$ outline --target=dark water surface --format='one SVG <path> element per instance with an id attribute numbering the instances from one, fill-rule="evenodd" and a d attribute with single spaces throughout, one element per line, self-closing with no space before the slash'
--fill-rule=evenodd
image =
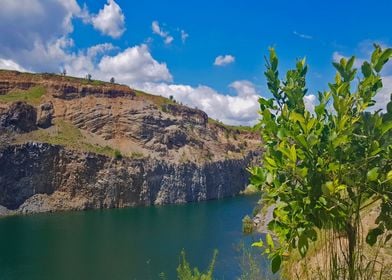
<path id="1" fill-rule="evenodd" d="M 214 201 L 158 207 L 147 207 L 47 214 L 11 217 L 0 219 L 0 279 L 113 279 L 158 279 L 159 272 L 165 272 L 169 279 L 176 279 L 175 272 L 179 259 L 180 252 L 183 247 L 191 264 L 204 270 L 210 261 L 214 247 L 219 250 L 215 274 L 218 279 L 235 279 L 240 273 L 239 259 L 241 254 L 237 247 L 242 241 L 249 245 L 254 237 L 244 237 L 241 232 L 242 218 L 247 214 L 251 214 L 258 198 L 257 196 L 247 196 Z"/>

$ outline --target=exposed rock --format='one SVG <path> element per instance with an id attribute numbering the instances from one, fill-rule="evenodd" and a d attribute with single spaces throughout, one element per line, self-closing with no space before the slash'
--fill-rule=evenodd
<path id="1" fill-rule="evenodd" d="M 25 102 L 17 101 L 19 102 L 12 103 L 7 109 L 0 111 L 0 129 L 5 129 L 10 131 L 19 132 L 28 132 L 36 129 L 36 120 L 37 116 L 36 109 L 32 106 Z"/>
<path id="2" fill-rule="evenodd" d="M 175 116 L 180 117 L 185 121 L 186 121 L 193 124 L 206 126 L 206 125 L 208 121 L 208 117 L 206 113 L 198 109 L 193 109 L 182 105 L 176 104 L 165 104 L 164 107 L 166 111 L 168 111 Z"/>
<path id="3" fill-rule="evenodd" d="M 244 188 L 248 180 L 248 175 L 244 168 L 254 157 L 250 154 L 243 159 L 212 162 L 199 166 L 194 163 L 172 164 L 161 160 L 147 159 L 134 160 L 126 158 L 120 161 L 94 154 L 67 150 L 62 147 L 47 144 L 29 143 L 24 145 L 10 146 L 0 151 L 0 204 L 8 208 L 22 213 L 41 212 L 63 210 L 77 210 L 95 208 L 107 208 L 157 204 L 180 203 L 220 198 L 237 194 Z"/>
<path id="4" fill-rule="evenodd" d="M 52 119 L 54 111 L 53 105 L 52 102 L 48 102 L 40 105 L 39 110 L 37 122 L 37 126 L 43 128 L 47 128 L 51 126 L 52 124 Z"/>
<path id="5" fill-rule="evenodd" d="M 170 126 L 165 129 L 162 139 L 162 143 L 166 145 L 169 149 L 173 149 L 171 148 L 176 147 L 178 148 L 183 146 L 187 144 L 188 140 L 189 140 L 185 132 L 179 129 L 175 126 Z"/>
<path id="6" fill-rule="evenodd" d="M 257 134 L 228 127 L 209 120 L 207 114 L 199 110 L 176 104 L 165 98 L 135 91 L 127 86 L 47 74 L 31 74 L 0 70 L 0 95 L 17 90 L 26 90 L 38 86 L 44 88 L 44 94 L 37 99 L 42 103 L 36 108 L 23 102 L 9 103 L 0 101 L 0 129 L 7 133 L 0 133 L 0 204 L 12 212 L 27 213 L 63 210 L 80 210 L 94 208 L 105 208 L 198 201 L 235 195 L 244 189 L 248 180 L 247 166 L 259 155 L 259 142 Z M 114 151 L 122 156 L 113 159 Z"/>
<path id="7" fill-rule="evenodd" d="M 5 207 L 0 205 L 0 217 L 2 216 L 6 216 L 10 214 L 12 212 Z"/>

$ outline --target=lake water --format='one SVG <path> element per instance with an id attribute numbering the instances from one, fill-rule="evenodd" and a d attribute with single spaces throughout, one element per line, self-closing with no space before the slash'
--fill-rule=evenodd
<path id="1" fill-rule="evenodd" d="M 52 279 L 159 279 L 159 273 L 164 272 L 168 279 L 176 279 L 176 268 L 179 262 L 180 251 L 184 247 L 189 262 L 203 270 L 208 267 L 214 248 L 219 250 L 215 272 L 217 279 L 236 279 L 240 274 L 240 257 L 242 253 L 237 249 L 243 241 L 247 247 L 256 237 L 242 235 L 242 218 L 247 214 L 251 214 L 259 196 L 243 196 L 223 200 L 157 207 L 146 207 L 32 215 L 11 217 L 0 219 L 0 279 Z"/>

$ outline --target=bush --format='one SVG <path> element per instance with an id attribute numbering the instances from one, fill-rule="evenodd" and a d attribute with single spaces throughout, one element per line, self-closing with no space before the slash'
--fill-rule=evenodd
<path id="1" fill-rule="evenodd" d="M 213 273 L 215 266 L 216 259 L 218 252 L 217 250 L 214 251 L 213 256 L 208 269 L 206 272 L 202 273 L 197 269 L 199 268 L 191 268 L 189 263 L 187 262 L 185 254 L 185 253 L 184 249 L 181 253 L 180 262 L 179 267 L 178 265 L 177 272 L 178 280 L 212 280 L 213 278 Z"/>
<path id="2" fill-rule="evenodd" d="M 242 223 L 242 230 L 244 234 L 251 234 L 254 230 L 254 224 L 252 219 L 247 215 L 243 218 Z"/>
<path id="3" fill-rule="evenodd" d="M 118 160 L 123 158 L 122 154 L 119 150 L 115 149 L 114 152 L 114 158 Z"/>
<path id="4" fill-rule="evenodd" d="M 318 239 L 319 230 L 333 232 L 332 236 L 342 236 L 348 245 L 328 250 L 329 269 L 344 268 L 340 271 L 348 271 L 347 276 L 335 275 L 338 279 L 359 279 L 363 260 L 361 222 L 361 209 L 373 204 L 381 204 L 381 212 L 376 221 L 376 227 L 367 233 L 366 242 L 371 245 L 375 244 L 379 235 L 392 228 L 392 149 L 391 136 L 392 102 L 389 103 L 385 115 L 379 111 L 370 112 L 369 108 L 375 104 L 374 98 L 383 85 L 380 73 L 384 65 L 392 55 L 392 49 L 383 49 L 376 44 L 370 62 L 364 61 L 361 68 L 362 76 L 357 77 L 357 69 L 353 69 L 355 58 L 346 59 L 342 58 L 339 63 L 332 63 L 337 71 L 335 81 L 329 84 L 329 91 L 319 92 L 318 97 L 319 103 L 314 109 L 314 114 L 305 108 L 304 97 L 307 93 L 306 84 L 307 66 L 304 59 L 298 60 L 294 69 L 288 71 L 284 80 L 280 80 L 278 72 L 278 59 L 273 49 L 270 50 L 270 55 L 265 74 L 269 89 L 274 97 L 270 99 L 259 98 L 261 119 L 257 126 L 261 133 L 265 149 L 262 166 L 257 166 L 251 169 L 252 176 L 251 183 L 260 187 L 265 194 L 265 201 L 276 205 L 273 218 L 268 227 L 275 235 L 279 243 L 277 247 L 267 233 L 265 251 L 271 259 L 272 271 L 277 273 L 285 255 L 296 249 L 302 257 L 306 256 L 310 243 Z"/>

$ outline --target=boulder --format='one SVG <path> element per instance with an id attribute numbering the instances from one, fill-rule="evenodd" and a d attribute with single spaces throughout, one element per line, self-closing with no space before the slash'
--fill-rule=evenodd
<path id="1" fill-rule="evenodd" d="M 52 124 L 52 119 L 54 111 L 54 110 L 52 102 L 48 102 L 40 105 L 39 116 L 37 120 L 37 126 L 43 128 L 47 128 L 51 126 Z"/>

